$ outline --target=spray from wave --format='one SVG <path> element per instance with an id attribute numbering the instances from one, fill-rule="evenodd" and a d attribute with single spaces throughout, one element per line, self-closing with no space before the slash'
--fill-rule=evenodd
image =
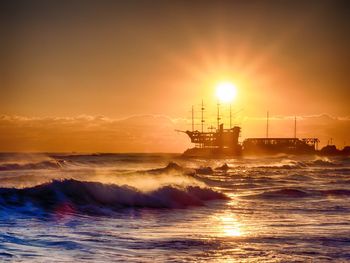
<path id="1" fill-rule="evenodd" d="M 195 177 L 191 169 L 187 169 L 173 162 L 162 168 L 135 171 L 121 172 L 114 169 L 97 168 L 89 165 L 79 169 L 74 169 L 74 162 L 66 166 L 54 166 L 52 171 L 46 172 L 55 162 L 46 160 L 38 163 L 17 164 L 22 168 L 14 167 L 6 167 L 16 171 L 9 171 L 9 175 L 3 175 L 0 181 L 3 188 L 0 188 L 0 206 L 3 210 L 10 209 L 18 211 L 78 212 L 99 213 L 104 210 L 117 210 L 123 208 L 185 208 L 189 206 L 202 206 L 206 201 L 228 198 L 223 194 L 212 190 L 202 181 Z M 30 169 L 28 174 L 24 167 Z M 37 165 L 42 165 L 42 171 Z"/>
<path id="2" fill-rule="evenodd" d="M 309 160 L 305 161 L 301 160 L 295 160 L 285 159 L 281 161 L 275 162 L 270 163 L 262 165 L 256 165 L 258 166 L 253 165 L 252 167 L 266 169 L 303 169 L 309 167 L 334 167 L 341 166 L 341 164 L 337 162 L 326 157 L 318 157 L 313 160 Z"/>
<path id="3" fill-rule="evenodd" d="M 33 163 L 21 165 L 22 169 L 10 170 L 2 171 L 4 172 L 0 178 L 0 185 L 3 187 L 26 188 L 35 186 L 41 184 L 47 183 L 53 180 L 75 179 L 81 181 L 101 182 L 106 184 L 127 185 L 134 187 L 142 191 L 148 191 L 156 189 L 163 186 L 170 185 L 186 186 L 191 185 L 204 187 L 206 184 L 196 178 L 192 170 L 184 168 L 175 163 L 171 162 L 166 166 L 162 168 L 144 170 L 122 171 L 113 167 L 97 167 L 89 165 L 84 165 L 72 163 L 66 164 L 60 164 L 59 169 L 48 169 L 52 166 L 56 167 L 56 164 L 52 164 L 45 161 L 39 164 L 46 167 L 42 169 L 25 169 L 22 167 L 38 167 L 38 163 Z"/>

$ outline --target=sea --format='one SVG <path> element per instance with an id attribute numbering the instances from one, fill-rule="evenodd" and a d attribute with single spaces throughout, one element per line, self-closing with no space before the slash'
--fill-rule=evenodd
<path id="1" fill-rule="evenodd" d="M 207 159 L 185 158 L 178 154 L 102 154 L 2 153 L 0 157 L 0 262 L 350 262 L 350 158 L 309 156 L 298 157 L 285 155 L 265 157 L 248 157 L 232 159 Z"/>

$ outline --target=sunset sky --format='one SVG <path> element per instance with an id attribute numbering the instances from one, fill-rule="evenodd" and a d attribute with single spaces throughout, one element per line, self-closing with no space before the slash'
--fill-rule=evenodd
<path id="1" fill-rule="evenodd" d="M 242 137 L 265 137 L 264 118 L 268 109 L 271 114 L 271 132 L 273 136 L 292 137 L 294 116 L 299 116 L 298 136 L 319 137 L 324 145 L 331 137 L 340 148 L 346 143 L 350 145 L 350 71 L 350 48 L 349 20 L 350 6 L 348 1 L 130 1 L 5 1 L 1 1 L 0 82 L 0 151 L 122 151 L 145 152 L 150 151 L 181 152 L 189 146 L 187 138 L 174 132 L 174 128 L 189 129 L 190 108 L 193 103 L 197 109 L 202 98 L 207 106 L 207 125 L 211 124 L 215 110 L 215 85 L 221 81 L 230 81 L 237 86 L 237 97 L 232 106 L 236 114 L 235 123 L 241 125 L 243 130 Z M 223 106 L 223 113 L 227 113 L 227 107 Z"/>

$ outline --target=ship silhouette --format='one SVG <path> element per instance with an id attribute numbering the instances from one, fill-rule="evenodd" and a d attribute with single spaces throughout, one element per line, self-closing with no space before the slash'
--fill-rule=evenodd
<path id="1" fill-rule="evenodd" d="M 242 154 L 242 147 L 240 143 L 239 144 L 239 139 L 241 128 L 237 126 L 228 129 L 224 129 L 224 125 L 225 124 L 221 123 L 216 131 L 212 132 L 189 131 L 181 131 L 188 135 L 191 140 L 191 142 L 195 144 L 195 147 L 187 150 L 184 153 L 185 156 L 238 156 Z"/>
<path id="2" fill-rule="evenodd" d="M 296 133 L 296 117 L 294 124 L 294 137 L 284 138 L 286 137 L 277 137 L 271 138 L 268 136 L 269 130 L 269 113 L 267 113 L 266 124 L 266 137 L 256 138 L 246 138 L 241 144 L 239 140 L 241 131 L 241 127 L 231 125 L 231 106 L 230 109 L 230 126 L 226 130 L 224 127 L 224 123 L 220 122 L 220 103 L 217 104 L 217 128 L 209 127 L 210 131 L 206 132 L 204 130 L 204 125 L 205 121 L 203 115 L 204 108 L 202 100 L 201 109 L 201 131 L 197 130 L 194 130 L 194 111 L 192 105 L 192 130 L 185 130 L 187 131 L 177 130 L 177 131 L 187 134 L 194 146 L 194 147 L 186 150 L 183 154 L 183 156 L 190 157 L 227 157 L 247 155 L 270 155 L 281 154 L 304 155 L 316 154 L 321 155 L 350 155 L 350 146 L 345 146 L 343 150 L 339 150 L 333 145 L 328 145 L 319 150 L 318 148 L 320 141 L 318 138 L 297 138 Z"/>

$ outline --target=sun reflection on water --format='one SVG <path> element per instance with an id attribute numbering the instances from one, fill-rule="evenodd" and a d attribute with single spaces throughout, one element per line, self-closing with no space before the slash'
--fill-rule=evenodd
<path id="1" fill-rule="evenodd" d="M 219 235 L 227 237 L 240 237 L 244 235 L 244 233 L 242 229 L 243 227 L 242 225 L 233 214 L 222 214 L 224 215 L 219 215 L 215 217 L 217 222 L 217 231 Z"/>
<path id="2" fill-rule="evenodd" d="M 240 226 L 235 218 L 231 216 L 223 216 L 222 218 L 221 216 L 223 234 L 224 233 L 227 236 L 237 237 L 242 236 L 242 232 L 241 231 Z"/>

